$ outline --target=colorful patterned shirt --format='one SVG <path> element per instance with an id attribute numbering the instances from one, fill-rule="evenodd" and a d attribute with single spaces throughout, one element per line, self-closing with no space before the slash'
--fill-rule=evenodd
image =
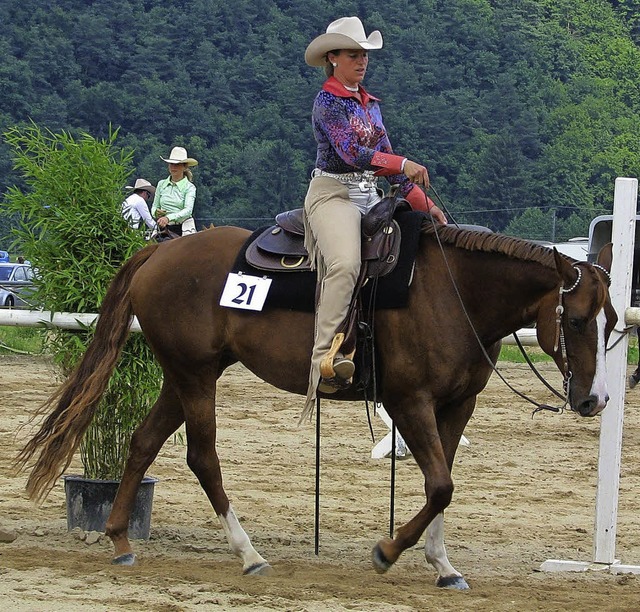
<path id="1" fill-rule="evenodd" d="M 381 169 L 389 166 L 388 159 L 403 160 L 394 154 L 381 115 L 379 100 L 370 94 L 360 85 L 359 91 L 362 99 L 362 103 L 332 75 L 325 83 L 315 99 L 312 114 L 312 124 L 317 147 L 316 167 L 327 172 L 342 174 L 367 170 L 374 170 L 378 174 L 384 174 L 391 185 L 400 184 L 400 196 L 406 196 L 414 186 L 404 174 L 389 174 Z"/>

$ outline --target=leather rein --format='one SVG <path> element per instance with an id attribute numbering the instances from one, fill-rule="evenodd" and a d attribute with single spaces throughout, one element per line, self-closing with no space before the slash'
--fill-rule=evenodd
<path id="1" fill-rule="evenodd" d="M 531 370 L 535 373 L 539 380 L 555 395 L 563 401 L 562 406 L 558 407 L 539 403 L 513 387 L 505 378 L 493 362 L 482 342 L 470 318 L 459 291 L 444 251 L 443 246 L 437 231 L 435 220 L 431 217 L 434 228 L 434 232 L 444 260 L 449 276 L 465 316 L 472 330 L 480 348 L 486 360 L 492 369 L 512 392 L 535 406 L 532 416 L 543 409 L 554 412 L 562 412 L 569 402 L 569 395 L 572 373 L 569 369 L 562 318 L 564 311 L 563 298 L 564 294 L 573 292 L 578 286 L 582 277 L 582 271 L 578 265 L 573 266 L 578 274 L 576 281 L 571 287 L 564 289 L 564 283 L 560 284 L 558 292 L 558 305 L 556 309 L 556 330 L 554 346 L 554 351 L 560 350 L 560 356 L 562 365 L 563 385 L 563 393 L 558 392 L 551 384 L 546 381 L 531 361 L 515 332 L 513 334 L 517 345 Z M 604 272 L 610 286 L 611 280 L 609 272 L 603 267 L 598 264 L 589 264 Z M 436 199 L 440 199 L 436 193 Z"/>

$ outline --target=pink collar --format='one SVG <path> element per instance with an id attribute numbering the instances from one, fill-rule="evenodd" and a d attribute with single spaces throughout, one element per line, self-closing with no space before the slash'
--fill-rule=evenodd
<path id="1" fill-rule="evenodd" d="M 347 90 L 341 82 L 333 76 L 331 76 L 324 82 L 322 89 L 337 96 L 342 97 L 351 98 L 351 97 L 355 98 L 354 93 Z M 359 91 L 362 99 L 362 103 L 365 107 L 370 100 L 380 101 L 378 98 L 368 93 L 362 85 L 359 85 Z"/>

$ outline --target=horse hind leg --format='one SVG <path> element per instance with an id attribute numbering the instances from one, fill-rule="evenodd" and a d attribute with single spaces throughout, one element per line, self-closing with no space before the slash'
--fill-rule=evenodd
<path id="1" fill-rule="evenodd" d="M 106 535 L 111 539 L 114 546 L 114 556 L 112 563 L 118 565 L 135 565 L 136 557 L 128 537 L 128 529 L 129 521 L 139 486 L 147 470 L 170 435 L 175 432 L 184 421 L 182 409 L 179 399 L 165 384 L 158 399 L 147 416 L 133 434 L 130 445 L 129 454 L 125 468 L 111 512 L 106 524 Z"/>
<path id="2" fill-rule="evenodd" d="M 271 566 L 255 549 L 236 516 L 223 487 L 219 459 L 215 446 L 216 433 L 215 414 L 215 389 L 211 398 L 196 390 L 208 387 L 191 384 L 182 390 L 183 404 L 185 408 L 187 441 L 187 463 L 199 481 L 221 523 L 226 535 L 231 551 L 242 560 L 244 575 L 269 575 L 272 571 Z M 211 395 L 211 387 L 207 392 Z"/>
<path id="3" fill-rule="evenodd" d="M 227 511 L 224 515 L 218 515 L 227 538 L 231 551 L 243 561 L 243 574 L 248 575 L 271 575 L 272 569 L 268 562 L 255 550 L 248 536 L 240 524 L 231 505 L 229 504 Z"/>
<path id="4" fill-rule="evenodd" d="M 640 380 L 640 356 L 639 358 L 638 365 L 634 371 L 629 377 L 628 382 L 630 389 L 634 389 Z M 640 327 L 636 327 L 634 331 L 640 341 Z"/>

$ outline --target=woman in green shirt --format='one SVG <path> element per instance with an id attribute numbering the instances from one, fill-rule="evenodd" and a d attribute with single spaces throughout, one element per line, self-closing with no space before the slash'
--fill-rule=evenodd
<path id="1" fill-rule="evenodd" d="M 173 147 L 169 158 L 160 158 L 167 163 L 170 176 L 157 184 L 155 197 L 152 209 L 152 214 L 156 220 L 161 231 L 166 229 L 180 236 L 183 234 L 183 225 L 185 221 L 191 220 L 195 232 L 192 216 L 196 192 L 196 188 L 192 181 L 192 174 L 189 168 L 198 164 L 198 160 L 188 157 L 186 149 L 181 147 Z"/>

